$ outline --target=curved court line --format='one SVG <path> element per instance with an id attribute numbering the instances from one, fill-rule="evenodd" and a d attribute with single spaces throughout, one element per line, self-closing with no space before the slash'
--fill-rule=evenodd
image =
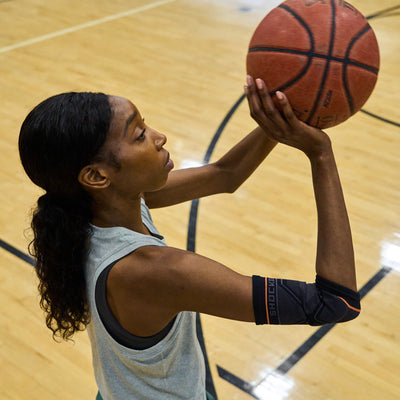
<path id="1" fill-rule="evenodd" d="M 219 126 L 211 141 L 203 158 L 202 164 L 208 164 L 217 143 L 223 131 L 234 113 L 246 96 L 243 94 L 236 102 L 229 111 Z M 217 396 L 211 372 L 204 340 L 200 314 L 197 314 L 197 322 L 196 326 L 197 330 L 197 335 L 203 354 L 205 360 L 206 374 L 206 390 L 217 400 Z M 187 245 L 187 250 L 190 251 L 195 252 L 196 236 L 197 218 L 199 205 L 199 199 L 195 199 L 191 203 L 188 226 Z"/>
<path id="2" fill-rule="evenodd" d="M 10 51 L 54 38 L 60 36 L 98 25 L 121 18 L 139 13 L 166 4 L 176 1 L 177 0 L 161 0 L 156 2 L 139 7 L 126 11 L 115 14 L 95 20 L 91 21 L 67 28 L 56 31 L 49 34 L 44 35 L 1 48 L 0 49 L 0 54 Z"/>

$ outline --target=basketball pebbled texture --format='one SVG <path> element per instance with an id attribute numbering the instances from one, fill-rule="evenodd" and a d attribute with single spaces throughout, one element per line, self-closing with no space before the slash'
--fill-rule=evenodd
<path id="1" fill-rule="evenodd" d="M 379 69 L 379 48 L 374 32 L 363 15 L 349 3 L 342 0 L 287 0 L 274 9 L 260 22 L 250 41 L 247 59 L 247 73 L 256 78 L 263 78 L 271 94 L 279 90 L 286 94 L 298 118 L 312 125 L 323 129 L 337 125 L 347 119 L 358 111 L 371 95 L 376 82 Z"/>

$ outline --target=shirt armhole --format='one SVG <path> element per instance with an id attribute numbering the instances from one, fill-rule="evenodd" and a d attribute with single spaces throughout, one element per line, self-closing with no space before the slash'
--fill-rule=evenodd
<path id="1" fill-rule="evenodd" d="M 145 350 L 155 345 L 165 338 L 170 331 L 177 317 L 175 317 L 159 332 L 152 336 L 144 337 L 135 336 L 124 329 L 119 323 L 111 311 L 107 302 L 106 291 L 106 283 L 108 275 L 112 267 L 116 264 L 117 260 L 105 268 L 98 277 L 95 288 L 95 299 L 96 307 L 103 325 L 112 338 L 121 345 L 136 350 Z"/>

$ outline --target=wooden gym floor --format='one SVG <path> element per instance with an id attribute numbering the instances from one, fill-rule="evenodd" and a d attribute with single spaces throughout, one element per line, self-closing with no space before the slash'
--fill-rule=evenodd
<path id="1" fill-rule="evenodd" d="M 213 161 L 254 127 L 245 102 L 240 102 L 245 76 L 246 49 L 253 30 L 264 15 L 280 2 L 269 0 L 86 0 L 0 0 L 0 247 L 0 398 L 5 400 L 94 399 L 97 390 L 92 371 L 90 349 L 86 333 L 77 334 L 75 344 L 54 342 L 44 324 L 43 314 L 39 308 L 34 269 L 26 256 L 29 237 L 29 214 L 40 192 L 26 178 L 19 163 L 17 139 L 21 122 L 32 107 L 48 96 L 65 91 L 100 91 L 127 97 L 139 107 L 147 122 L 168 136 L 167 147 L 178 168 L 201 162 L 215 134 L 222 133 L 210 157 Z M 361 112 L 342 125 L 328 130 L 333 142 L 353 228 L 359 284 L 363 296 L 361 317 L 350 323 L 326 328 L 301 327 L 262 327 L 201 315 L 201 324 L 209 367 L 209 387 L 221 400 L 272 399 L 392 400 L 400 398 L 400 186 L 398 177 L 400 169 L 399 52 L 399 0 L 354 0 L 353 5 L 370 18 L 381 48 L 381 68 L 376 89 Z M 278 145 L 269 158 L 235 194 L 202 199 L 189 222 L 190 203 L 152 212 L 154 220 L 170 245 L 186 249 L 189 236 L 189 248 L 216 259 L 243 273 L 312 281 L 316 234 L 316 218 L 308 161 L 298 151 Z M 225 127 L 220 125 L 226 116 L 230 117 Z M 230 109 L 238 101 L 238 109 Z"/>

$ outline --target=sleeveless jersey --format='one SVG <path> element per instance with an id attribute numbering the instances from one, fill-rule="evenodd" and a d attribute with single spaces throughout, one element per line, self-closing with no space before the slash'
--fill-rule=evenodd
<path id="1" fill-rule="evenodd" d="M 144 235 L 122 227 L 102 228 L 92 226 L 93 231 L 89 241 L 89 253 L 85 271 L 88 302 L 91 314 L 91 321 L 87 328 L 91 344 L 95 377 L 100 392 L 104 400 L 174 400 L 181 399 L 202 400 L 206 399 L 205 384 L 205 368 L 203 355 L 196 334 L 196 314 L 191 312 L 183 312 L 179 313 L 172 327 L 166 336 L 159 342 L 150 348 L 142 350 L 136 350 L 119 344 L 108 332 L 103 324 L 96 306 L 95 295 L 96 282 L 102 271 L 114 262 L 143 246 L 166 246 L 164 239 L 159 234 L 153 223 L 150 213 L 143 199 L 141 205 L 143 222 L 152 235 Z"/>

